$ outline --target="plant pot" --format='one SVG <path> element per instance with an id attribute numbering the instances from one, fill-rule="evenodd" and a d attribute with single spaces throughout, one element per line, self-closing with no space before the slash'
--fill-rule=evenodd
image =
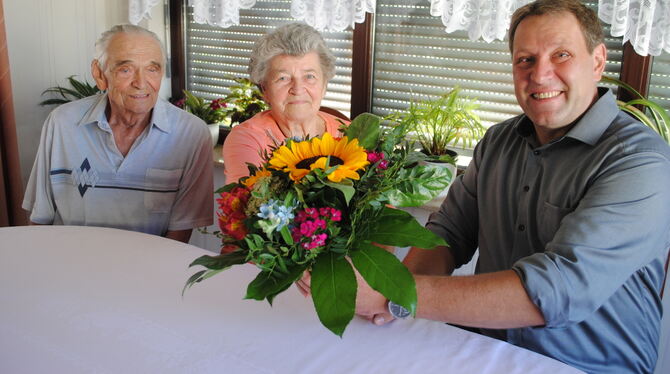
<path id="1" fill-rule="evenodd" d="M 420 161 L 419 164 L 422 165 L 430 165 L 447 168 L 451 173 L 451 181 L 447 187 L 439 194 L 431 200 L 422 206 L 422 208 L 433 212 L 438 211 L 442 203 L 446 197 L 450 186 L 456 176 L 457 170 L 456 166 L 454 164 L 442 162 Z"/>
<path id="2" fill-rule="evenodd" d="M 207 124 L 208 129 L 209 129 L 212 140 L 212 147 L 216 146 L 218 142 L 220 130 L 219 131 L 220 126 L 217 122 L 213 124 Z"/>

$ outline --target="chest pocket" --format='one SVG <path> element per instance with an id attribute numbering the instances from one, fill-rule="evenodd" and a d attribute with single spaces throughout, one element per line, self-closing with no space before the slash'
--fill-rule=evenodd
<path id="1" fill-rule="evenodd" d="M 144 200 L 145 208 L 151 213 L 167 213 L 171 210 L 178 192 L 183 169 L 156 169 L 150 168 L 146 170 L 145 182 L 146 190 L 144 194 Z"/>
<path id="2" fill-rule="evenodd" d="M 539 221 L 539 238 L 544 246 L 551 241 L 555 235 L 563 218 L 574 209 L 568 208 L 562 208 L 546 202 L 543 205 Z"/>

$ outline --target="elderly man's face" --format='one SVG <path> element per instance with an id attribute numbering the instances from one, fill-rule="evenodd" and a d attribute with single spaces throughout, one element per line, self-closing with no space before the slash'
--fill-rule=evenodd
<path id="1" fill-rule="evenodd" d="M 114 36 L 109 44 L 107 52 L 107 61 L 105 70 L 101 71 L 97 63 L 93 63 L 93 75 L 99 88 L 107 91 L 112 115 L 131 116 L 144 116 L 149 115 L 157 100 L 163 74 L 163 61 L 160 46 L 152 37 L 143 34 L 119 33 Z"/>
<path id="2" fill-rule="evenodd" d="M 264 99 L 268 102 L 275 117 L 282 120 L 293 121 L 308 120 L 316 116 L 326 89 L 326 85 L 318 54 L 314 51 L 301 56 L 280 55 L 272 58 L 263 87 Z"/>
<path id="3" fill-rule="evenodd" d="M 533 122 L 539 139 L 542 144 L 564 135 L 569 129 L 571 124 L 587 110 L 597 97 L 597 83 L 600 79 L 605 65 L 606 50 L 603 44 L 596 47 L 592 54 L 588 51 L 585 40 L 577 20 L 571 13 L 562 13 L 528 17 L 521 22 L 515 32 L 512 56 L 515 93 L 518 101 L 525 113 Z"/>

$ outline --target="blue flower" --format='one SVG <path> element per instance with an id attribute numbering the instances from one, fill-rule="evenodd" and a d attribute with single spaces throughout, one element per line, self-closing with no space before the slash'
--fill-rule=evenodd
<path id="1" fill-rule="evenodd" d="M 270 236 L 273 231 L 280 231 L 283 227 L 287 226 L 294 217 L 293 211 L 296 206 L 288 206 L 280 205 L 278 201 L 271 198 L 267 203 L 262 204 L 259 209 L 258 217 L 263 218 L 263 220 L 258 222 L 266 235 Z"/>

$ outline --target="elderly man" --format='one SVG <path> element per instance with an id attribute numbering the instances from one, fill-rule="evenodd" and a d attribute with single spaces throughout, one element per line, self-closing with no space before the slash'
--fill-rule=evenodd
<path id="1" fill-rule="evenodd" d="M 651 373 L 655 367 L 662 309 L 660 298 L 664 277 L 664 265 L 670 244 L 670 149 L 657 134 L 619 110 L 611 91 L 596 87 L 607 61 L 602 31 L 595 14 L 576 0 L 540 0 L 519 9 L 513 16 L 509 35 L 516 97 L 525 114 L 491 127 L 475 150 L 473 160 L 462 177 L 457 178 L 439 212 L 431 215 L 427 227 L 451 244 L 431 251 L 413 249 L 404 261 L 415 276 L 418 294 L 417 317 L 482 328 L 483 333 L 555 358 L 590 373 Z M 390 303 L 360 280 L 356 312 L 380 324 L 410 314 L 394 303 Z M 447 276 L 471 258 L 478 247 L 480 252 L 476 276 Z"/>
<path id="2" fill-rule="evenodd" d="M 212 224 L 212 176 L 211 141 L 207 128 L 201 120 L 159 98 L 158 94 L 165 67 L 165 56 L 161 43 L 152 32 L 137 26 L 118 25 L 103 34 L 96 44 L 97 56 L 91 66 L 93 78 L 104 93 L 59 106 L 49 115 L 43 128 L 40 144 L 23 202 L 23 208 L 31 212 L 31 223 L 99 226 L 112 227 L 160 235 L 187 243 L 193 228 Z"/>

